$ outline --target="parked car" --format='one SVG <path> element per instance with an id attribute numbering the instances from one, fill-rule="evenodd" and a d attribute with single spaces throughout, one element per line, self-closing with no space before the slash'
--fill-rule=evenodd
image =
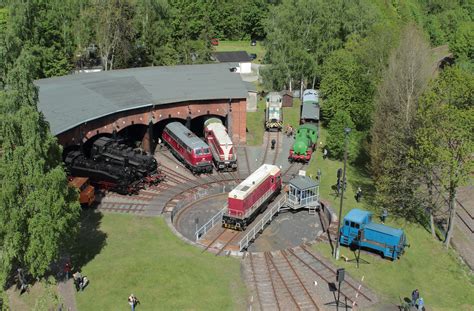
<path id="1" fill-rule="evenodd" d="M 255 60 L 257 58 L 257 54 L 253 53 L 250 53 L 249 56 L 251 60 Z"/>
<path id="2" fill-rule="evenodd" d="M 212 38 L 211 41 L 210 40 L 212 46 L 218 46 L 219 44 L 219 40 L 216 38 Z"/>
<path id="3" fill-rule="evenodd" d="M 256 40 L 251 40 L 251 46 L 256 46 L 257 42 Z"/>

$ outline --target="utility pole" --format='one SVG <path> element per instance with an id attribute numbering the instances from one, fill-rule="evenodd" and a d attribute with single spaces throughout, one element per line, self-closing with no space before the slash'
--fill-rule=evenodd
<path id="1" fill-rule="evenodd" d="M 346 186 L 346 173 L 347 153 L 348 137 L 351 130 L 350 128 L 346 128 L 344 129 L 345 137 L 345 143 L 344 158 L 343 175 L 341 189 L 340 207 L 339 211 L 337 236 L 336 247 L 333 255 L 337 261 L 339 259 L 340 233 L 340 228 L 342 213 L 343 202 L 345 186 Z"/>

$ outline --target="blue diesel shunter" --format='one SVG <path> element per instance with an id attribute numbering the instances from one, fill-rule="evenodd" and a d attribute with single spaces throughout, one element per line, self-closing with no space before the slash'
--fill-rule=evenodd
<path id="1" fill-rule="evenodd" d="M 372 213 L 358 209 L 352 209 L 344 218 L 340 233 L 340 241 L 341 245 L 353 246 L 373 250 L 382 254 L 383 257 L 390 258 L 394 260 L 400 257 L 407 245 L 406 241 L 406 237 L 403 230 L 390 227 L 385 225 L 372 222 Z"/>

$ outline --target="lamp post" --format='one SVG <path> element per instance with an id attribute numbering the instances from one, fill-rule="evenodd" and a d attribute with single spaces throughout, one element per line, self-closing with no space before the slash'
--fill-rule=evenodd
<path id="1" fill-rule="evenodd" d="M 348 137 L 351 130 L 350 128 L 345 128 L 344 130 L 345 136 L 345 140 L 344 159 L 343 174 L 341 190 L 340 207 L 339 211 L 338 224 L 337 238 L 335 251 L 334 252 L 334 256 L 337 261 L 339 259 L 340 233 L 340 226 L 341 222 L 342 212 L 344 193 L 346 182 L 346 173 L 347 153 Z"/>

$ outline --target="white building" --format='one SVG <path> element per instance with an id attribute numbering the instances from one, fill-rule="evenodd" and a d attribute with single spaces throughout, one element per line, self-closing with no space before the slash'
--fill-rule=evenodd
<path id="1" fill-rule="evenodd" d="M 251 60 L 247 52 L 243 51 L 235 51 L 231 52 L 213 52 L 213 56 L 218 62 L 223 63 L 234 63 L 236 64 L 235 68 L 237 73 L 246 74 L 251 73 Z"/>

